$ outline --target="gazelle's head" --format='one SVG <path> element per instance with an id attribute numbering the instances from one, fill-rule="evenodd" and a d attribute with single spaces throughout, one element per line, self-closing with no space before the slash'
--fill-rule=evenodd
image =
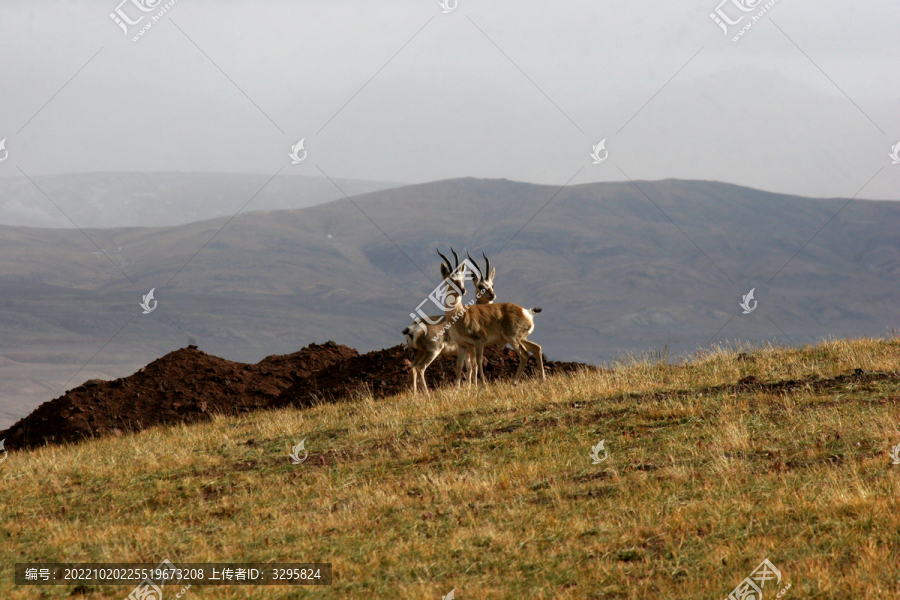
<path id="1" fill-rule="evenodd" d="M 450 246 L 450 250 L 453 255 L 455 260 L 455 265 L 451 261 L 438 250 L 436 250 L 443 260 L 441 264 L 441 274 L 442 278 L 450 281 L 462 292 L 462 296 L 466 294 L 465 283 L 465 268 L 460 268 L 459 258 L 456 252 Z M 460 297 L 458 302 L 463 302 Z M 454 296 L 456 294 L 451 292 Z"/>
<path id="2" fill-rule="evenodd" d="M 485 269 L 483 273 L 473 258 L 467 254 L 468 259 L 476 267 L 475 278 L 475 287 L 477 303 L 482 304 L 492 303 L 496 299 L 496 295 L 493 289 L 493 280 L 496 270 L 491 268 L 489 260 L 483 252 L 485 263 Z"/>

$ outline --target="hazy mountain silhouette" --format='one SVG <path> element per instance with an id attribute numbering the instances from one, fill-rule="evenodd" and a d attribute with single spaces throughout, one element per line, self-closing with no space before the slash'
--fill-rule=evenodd
<path id="1" fill-rule="evenodd" d="M 87 173 L 32 177 L 34 183 L 23 176 L 0 178 L 0 224 L 36 227 L 77 227 L 151 227 L 179 225 L 201 220 L 233 215 L 250 200 L 247 210 L 264 210 L 304 208 L 339 198 L 401 186 L 401 183 L 338 179 L 333 183 L 323 177 L 310 177 L 280 174 L 267 183 L 271 176 L 234 173 L 179 173 L 169 172 L 127 173 Z"/>

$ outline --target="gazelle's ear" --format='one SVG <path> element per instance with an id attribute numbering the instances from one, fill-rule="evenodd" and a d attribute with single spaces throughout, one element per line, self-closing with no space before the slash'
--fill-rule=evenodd
<path id="1" fill-rule="evenodd" d="M 496 270 L 495 268 L 492 268 L 489 275 L 488 279 L 492 282 L 494 278 Z"/>

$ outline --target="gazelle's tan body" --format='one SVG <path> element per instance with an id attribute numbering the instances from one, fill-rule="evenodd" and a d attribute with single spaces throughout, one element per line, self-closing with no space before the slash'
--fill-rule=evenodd
<path id="1" fill-rule="evenodd" d="M 526 339 L 534 330 L 534 316 L 542 310 L 540 308 L 526 309 L 513 303 L 502 303 L 464 307 L 458 300 L 453 309 L 447 311 L 446 316 L 451 321 L 450 338 L 458 346 L 457 385 L 461 380 L 461 368 L 468 352 L 475 352 L 475 363 L 483 379 L 482 359 L 484 346 L 509 344 L 519 354 L 520 363 L 513 380 L 517 381 L 526 368 L 529 352 L 537 359 L 542 379 L 545 379 L 541 346 Z"/>
<path id="2" fill-rule="evenodd" d="M 518 380 L 526 367 L 529 353 L 535 356 L 540 369 L 542 379 L 545 379 L 542 357 L 541 346 L 526 339 L 534 331 L 534 316 L 542 310 L 538 308 L 527 309 L 512 303 L 502 303 L 478 304 L 474 306 L 464 306 L 461 297 L 451 292 L 448 299 L 449 309 L 445 314 L 449 324 L 450 339 L 458 346 L 457 373 L 457 386 L 461 383 L 462 367 L 469 353 L 475 353 L 475 363 L 478 373 L 469 377 L 469 384 L 476 383 L 479 373 L 484 380 L 483 363 L 483 348 L 488 345 L 510 345 L 520 357 L 520 363 L 513 381 Z M 483 296 L 494 300 L 496 296 L 493 291 L 493 278 L 496 271 L 492 268 L 486 278 L 482 272 L 476 272 L 475 285 L 479 298 Z M 442 263 L 442 274 L 445 278 L 452 273 Z M 491 265 L 487 262 L 487 270 Z"/>

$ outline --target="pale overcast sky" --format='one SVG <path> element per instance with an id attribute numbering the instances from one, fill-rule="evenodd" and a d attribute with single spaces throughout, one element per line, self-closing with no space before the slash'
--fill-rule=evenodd
<path id="1" fill-rule="evenodd" d="M 121 0 L 34 2 L 6 0 L 0 6 L 0 132 L 10 157 L 0 164 L 0 177 L 102 171 L 199 171 L 311 175 L 417 183 L 463 176 L 502 178 L 550 184 L 661 178 L 713 179 L 785 193 L 849 197 L 900 199 L 900 168 L 887 156 L 900 139 L 900 6 L 894 1 L 779 0 L 735 43 L 730 38 L 766 4 L 744 13 L 735 4 L 754 5 L 758 0 L 728 0 L 720 9 L 731 19 L 746 15 L 726 36 L 710 17 L 717 0 L 639 3 L 631 1 L 485 2 L 462 0 L 446 14 L 436 0 L 375 2 L 178 0 L 136 43 L 130 38 L 166 4 L 144 13 L 135 4 L 156 4 L 157 0 L 127 0 L 119 9 L 132 20 L 145 16 L 126 36 L 111 17 Z M 595 166 L 588 153 L 604 137 L 610 158 Z M 293 165 L 287 152 L 303 137 L 308 159 Z"/>

